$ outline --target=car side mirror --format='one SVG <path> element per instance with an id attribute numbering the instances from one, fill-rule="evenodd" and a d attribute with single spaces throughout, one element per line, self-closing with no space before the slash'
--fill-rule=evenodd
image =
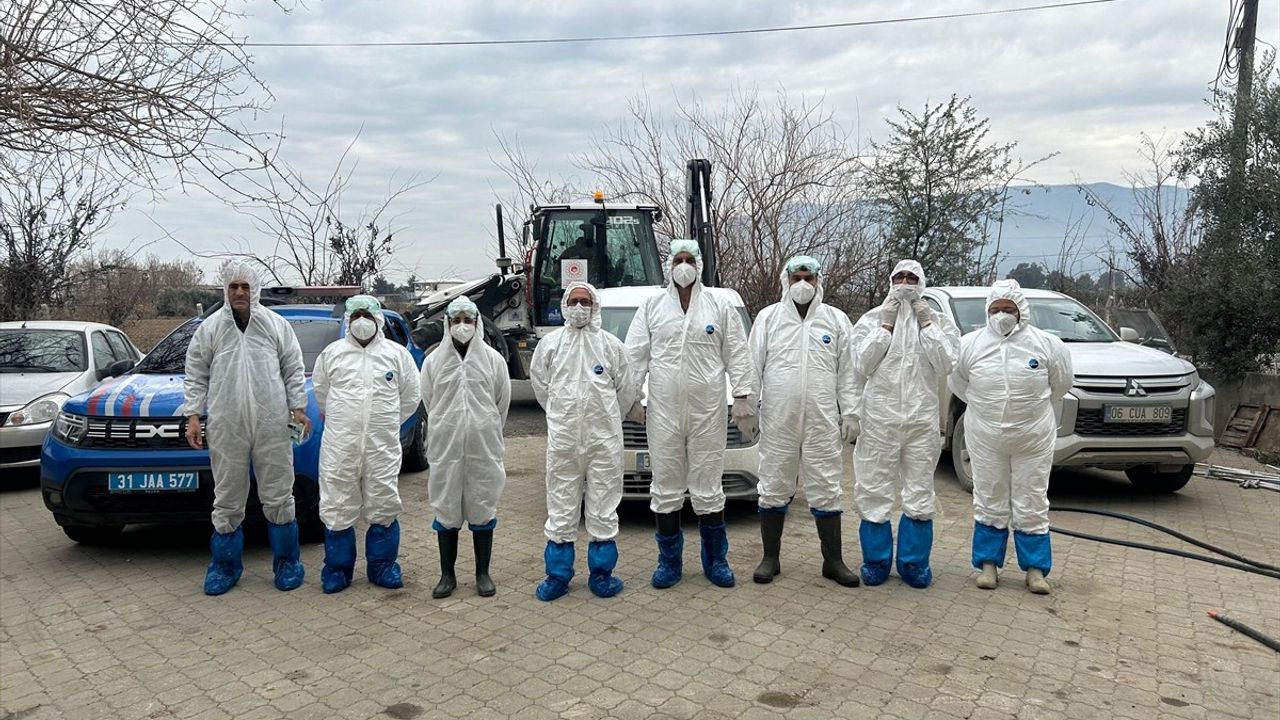
<path id="1" fill-rule="evenodd" d="M 1123 341 L 1137 343 L 1141 339 L 1138 333 L 1135 329 L 1128 327 L 1120 327 L 1120 336 Z"/>
<path id="2" fill-rule="evenodd" d="M 108 377 L 113 377 L 122 375 L 135 367 L 135 361 L 128 359 L 121 359 L 103 368 L 98 368 L 97 377 L 100 381 Z"/>

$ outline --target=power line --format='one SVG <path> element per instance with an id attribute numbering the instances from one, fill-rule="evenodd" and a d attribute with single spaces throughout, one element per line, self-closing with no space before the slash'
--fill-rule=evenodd
<path id="1" fill-rule="evenodd" d="M 438 47 L 561 44 L 605 42 L 761 34 L 859 27 L 933 21 L 1021 13 L 1118 2 L 1121 0 L 1079 0 L 1071 2 L 1062 2 L 993 10 L 844 22 L 729 30 L 608 36 L 593 36 L 550 38 L 520 38 L 497 40 L 332 42 L 267 42 L 215 43 L 220 46 L 251 48 L 349 48 L 372 47 Z"/>

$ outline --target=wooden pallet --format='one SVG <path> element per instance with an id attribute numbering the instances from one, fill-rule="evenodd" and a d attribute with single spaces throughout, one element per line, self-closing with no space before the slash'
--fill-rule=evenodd
<path id="1" fill-rule="evenodd" d="M 1219 440 L 1220 445 L 1237 448 L 1244 448 L 1253 447 L 1271 412 L 1271 407 L 1265 404 L 1260 405 L 1238 405 L 1227 426 Z"/>

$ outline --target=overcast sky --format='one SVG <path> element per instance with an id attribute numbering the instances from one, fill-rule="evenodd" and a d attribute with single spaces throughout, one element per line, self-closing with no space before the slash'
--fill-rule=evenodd
<path id="1" fill-rule="evenodd" d="M 1016 141 L 1021 158 L 1060 153 L 1033 174 L 1042 183 L 1121 181 L 1124 168 L 1137 169 L 1139 134 L 1180 136 L 1211 117 L 1204 102 L 1218 67 L 1227 24 L 1227 0 L 1122 0 L 1105 4 L 963 19 L 739 36 L 557 45 L 371 48 L 254 48 L 254 69 L 273 93 L 268 120 L 285 124 L 285 159 L 322 185 L 343 149 L 360 130 L 351 158 L 359 163 L 343 207 L 354 210 L 385 195 L 388 186 L 412 177 L 435 180 L 400 199 L 394 207 L 401 243 L 390 277 L 434 277 L 449 271 L 469 275 L 491 271 L 494 187 L 505 192 L 504 178 L 488 159 L 496 151 L 494 133 L 519 135 L 529 155 L 550 173 L 573 173 L 567 160 L 607 124 L 621 121 L 628 101 L 643 85 L 659 108 L 670 107 L 672 94 L 694 92 L 713 107 L 740 86 L 823 100 L 841 123 L 877 139 L 898 104 L 914 110 L 955 93 L 971 96 L 980 113 L 991 117 L 993 140 Z M 878 19 L 1028 6 L 1045 0 L 957 0 L 947 3 L 900 0 L 729 3 L 722 0 L 415 2 L 309 0 L 288 15 L 258 1 L 232 32 L 258 42 L 424 41 L 615 35 L 741 29 Z M 106 246 L 142 246 L 166 258 L 185 252 L 162 234 L 171 233 L 190 247 L 213 251 L 239 240 L 261 240 L 246 219 L 207 197 L 172 192 L 154 204 L 137 199 L 106 232 Z M 1263 1 L 1258 24 L 1259 40 L 1274 46 L 1280 34 L 1280 3 Z"/>

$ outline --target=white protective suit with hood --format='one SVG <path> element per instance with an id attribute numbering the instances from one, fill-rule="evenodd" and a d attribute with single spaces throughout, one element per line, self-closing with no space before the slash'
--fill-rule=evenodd
<path id="1" fill-rule="evenodd" d="M 487 524 L 496 517 L 497 506 L 506 481 L 503 431 L 511 399 L 511 386 L 507 364 L 500 354 L 484 342 L 481 320 L 476 319 L 477 331 L 467 343 L 465 357 L 459 353 L 449 332 L 449 319 L 445 317 L 443 339 L 424 361 L 421 372 L 421 391 L 428 415 L 429 495 L 438 525 L 449 530 L 460 529 L 465 521 L 473 528 Z"/>
<path id="2" fill-rule="evenodd" d="M 1016 280 L 1002 280 L 994 284 L 985 304 L 987 309 L 1000 298 L 1015 302 L 1021 319 L 1008 336 L 1002 336 L 989 325 L 963 336 L 958 364 L 950 379 L 951 391 L 967 403 L 964 421 L 967 448 L 972 461 L 975 521 L 1000 531 L 1009 528 L 1029 535 L 1045 535 L 1049 526 L 1047 493 L 1062 395 L 1071 389 L 1073 373 L 1070 355 L 1063 341 L 1029 324 L 1031 310 Z"/>
<path id="3" fill-rule="evenodd" d="M 651 511 L 660 514 L 681 510 L 687 489 L 696 515 L 721 512 L 725 503 L 722 480 L 728 416 L 725 393 L 726 372 L 733 397 L 756 396 L 755 372 L 748 351 L 746 334 L 736 308 L 705 290 L 701 281 L 702 261 L 696 257 L 697 280 L 692 284 L 688 311 L 682 309 L 676 283 L 669 282 L 663 293 L 644 299 L 630 324 L 626 339 L 637 398 L 647 377 L 648 387 L 646 428 L 652 465 Z"/>
<path id="4" fill-rule="evenodd" d="M 900 486 L 903 513 L 915 520 L 929 520 L 936 510 L 933 476 L 942 445 L 939 423 L 939 388 L 955 366 L 960 344 L 960 331 L 949 317 L 931 310 L 932 323 L 921 329 L 911 304 L 927 286 L 922 265 L 913 259 L 899 262 L 889 277 L 907 270 L 919 279 L 918 285 L 891 285 L 900 303 L 892 333 L 882 326 L 882 305 L 865 313 L 855 325 L 853 346 L 860 381 L 864 382 L 858 413 L 861 429 L 854 452 L 855 500 L 862 518 L 875 524 L 888 521 Z"/>
<path id="5" fill-rule="evenodd" d="M 841 511 L 843 466 L 840 432 L 841 416 L 854 413 L 857 396 L 857 383 L 851 349 L 852 324 L 845 313 L 822 302 L 824 288 L 820 279 L 804 319 L 788 296 L 789 274 L 784 270 L 781 276 L 782 300 L 761 310 L 749 336 L 749 346 L 761 385 L 758 502 L 760 509 L 784 509 L 796 492 L 798 479 L 803 485 L 810 509 L 825 513 Z"/>
<path id="6" fill-rule="evenodd" d="M 531 382 L 536 398 L 545 411 L 548 429 L 546 454 L 547 512 L 545 535 L 553 543 L 571 543 L 575 541 L 584 492 L 586 499 L 586 530 L 594 541 L 614 539 L 618 531 L 617 507 L 622 496 L 622 414 L 634 403 L 635 391 L 629 368 L 626 346 L 615 336 L 601 329 L 599 294 L 592 285 L 575 281 L 567 286 L 560 305 L 567 324 L 542 338 L 535 349 L 531 370 Z M 570 325 L 567 299 L 576 288 L 586 288 L 594 299 L 589 320 L 583 328 Z"/>
<path id="7" fill-rule="evenodd" d="M 400 426 L 417 411 L 419 400 L 418 370 L 409 350 L 384 336 L 385 316 L 379 311 L 373 314 L 378 329 L 370 343 L 362 347 L 350 332 L 325 348 L 314 363 L 313 378 L 316 400 L 326 420 L 320 454 L 320 517 L 326 527 L 334 532 L 352 528 L 362 514 L 366 523 L 387 526 L 396 521 L 403 508 L 398 491 L 398 476 L 401 466 Z"/>
<path id="8" fill-rule="evenodd" d="M 229 261 L 222 265 L 217 276 L 224 290 L 224 305 L 199 325 L 188 346 L 185 367 L 183 415 L 206 415 L 205 432 L 214 482 L 213 525 L 217 533 L 233 533 L 243 521 L 249 488 L 251 464 L 265 518 L 276 525 L 290 523 L 295 519 L 293 456 L 289 425 L 291 410 L 307 408 L 303 357 L 295 333 L 287 320 L 260 305 L 261 280 L 255 268 L 244 261 Z M 251 307 L 248 323 L 242 332 L 236 324 L 226 287 L 233 281 L 249 282 Z"/>

